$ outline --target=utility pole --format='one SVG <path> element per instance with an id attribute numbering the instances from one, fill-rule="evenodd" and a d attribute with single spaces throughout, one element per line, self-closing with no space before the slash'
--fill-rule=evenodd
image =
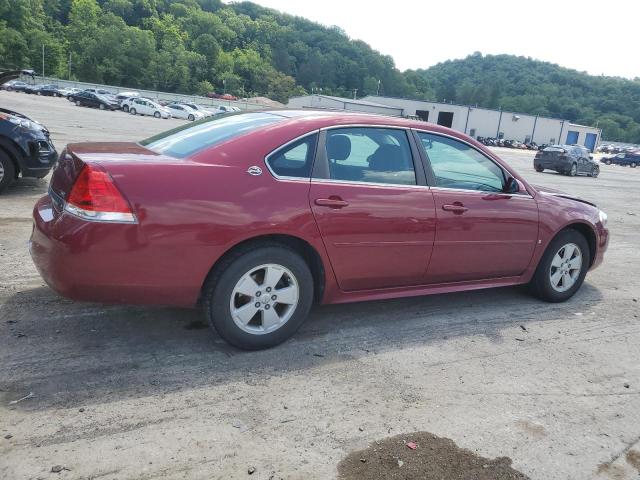
<path id="1" fill-rule="evenodd" d="M 353 91 L 354 93 L 353 99 L 356 100 L 356 97 L 358 89 L 356 88 L 355 87 Z"/>
<path id="2" fill-rule="evenodd" d="M 71 80 L 71 52 L 69 52 L 68 70 L 68 80 Z"/>
<path id="3" fill-rule="evenodd" d="M 382 80 L 378 79 L 377 86 L 376 96 L 379 96 L 379 93 L 381 81 Z"/>
<path id="4" fill-rule="evenodd" d="M 223 95 L 226 94 L 226 81 L 224 78 L 222 82 L 223 84 Z"/>
<path id="5" fill-rule="evenodd" d="M 42 76 L 44 80 L 45 72 L 45 46 L 46 45 L 42 44 Z"/>

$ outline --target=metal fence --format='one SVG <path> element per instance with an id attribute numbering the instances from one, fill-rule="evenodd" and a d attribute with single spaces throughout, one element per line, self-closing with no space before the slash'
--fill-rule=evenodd
<path id="1" fill-rule="evenodd" d="M 268 108 L 267 106 L 246 101 L 236 101 L 217 99 L 194 95 L 188 95 L 131 88 L 74 81 L 64 80 L 51 77 L 35 77 L 33 81 L 36 84 L 54 84 L 64 88 L 78 88 L 83 90 L 88 88 L 103 89 L 116 94 L 120 92 L 138 92 L 140 96 L 155 100 L 186 102 L 190 102 L 205 106 L 217 106 L 221 105 L 238 107 L 243 110 L 255 110 Z"/>

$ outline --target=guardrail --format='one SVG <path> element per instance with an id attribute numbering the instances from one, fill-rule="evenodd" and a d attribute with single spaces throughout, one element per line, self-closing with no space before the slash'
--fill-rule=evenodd
<path id="1" fill-rule="evenodd" d="M 139 93 L 141 97 L 144 97 L 156 100 L 186 102 L 190 102 L 205 106 L 217 106 L 222 105 L 238 107 L 243 110 L 253 110 L 269 108 L 268 106 L 244 101 L 236 101 L 217 99 L 194 95 L 187 95 L 183 94 L 122 87 L 92 83 L 64 80 L 52 77 L 34 77 L 34 84 L 54 84 L 64 88 L 77 88 L 84 89 L 91 88 L 107 90 L 114 93 L 134 91 Z"/>

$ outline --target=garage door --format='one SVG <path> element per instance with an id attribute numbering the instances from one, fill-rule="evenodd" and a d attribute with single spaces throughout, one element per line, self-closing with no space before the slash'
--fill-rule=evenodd
<path id="1" fill-rule="evenodd" d="M 587 148 L 592 152 L 594 151 L 596 143 L 597 137 L 597 135 L 592 133 L 587 133 L 584 145 Z"/>
<path id="2" fill-rule="evenodd" d="M 567 136 L 566 144 L 571 145 L 578 144 L 579 132 L 575 131 L 568 131 Z"/>

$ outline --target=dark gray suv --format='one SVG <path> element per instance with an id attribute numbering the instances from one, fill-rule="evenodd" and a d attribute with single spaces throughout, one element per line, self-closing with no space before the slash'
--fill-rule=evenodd
<path id="1" fill-rule="evenodd" d="M 593 159 L 589 150 L 585 147 L 577 145 L 553 145 L 545 148 L 537 153 L 534 159 L 534 167 L 536 171 L 541 172 L 547 169 L 555 171 L 562 174 L 573 176 L 580 174 L 597 177 L 599 173 L 599 166 Z"/>

